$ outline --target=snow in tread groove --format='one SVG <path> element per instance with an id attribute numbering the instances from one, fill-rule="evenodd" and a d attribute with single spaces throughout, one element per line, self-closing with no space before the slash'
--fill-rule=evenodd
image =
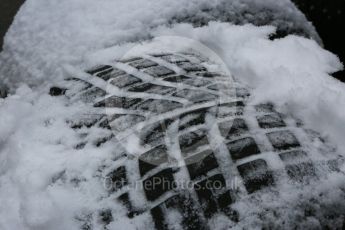
<path id="1" fill-rule="evenodd" d="M 1 55 L 1 78 L 11 83 L 17 75 L 21 81 L 37 87 L 30 88 L 22 83 L 7 99 L 0 99 L 0 188 L 0 229 L 75 229 L 79 226 L 74 217 L 77 213 L 97 211 L 110 205 L 109 201 L 98 203 L 98 198 L 105 192 L 99 180 L 94 174 L 100 165 L 109 163 L 114 156 L 114 146 L 106 144 L 100 148 L 89 146 L 83 151 L 75 151 L 72 146 L 81 139 L 83 129 L 79 136 L 68 127 L 65 120 L 83 113 L 85 109 L 81 103 L 69 107 L 69 102 L 61 98 L 53 98 L 47 95 L 47 91 L 52 82 L 62 77 L 61 66 L 66 63 L 82 67 L 94 65 L 105 60 L 109 61 L 127 51 L 134 44 L 119 44 L 147 37 L 159 35 L 178 35 L 193 38 L 209 46 L 223 58 L 234 75 L 239 80 L 253 88 L 252 94 L 253 102 L 273 101 L 283 113 L 297 115 L 309 126 L 327 136 L 337 145 L 339 152 L 344 152 L 345 147 L 342 139 L 345 135 L 345 86 L 328 75 L 343 67 L 334 55 L 324 50 L 314 41 L 295 36 L 272 41 L 267 37 L 275 31 L 272 26 L 256 27 L 251 25 L 237 26 L 225 23 L 213 22 L 203 28 L 194 28 L 187 24 L 175 25 L 171 28 L 163 26 L 153 29 L 147 25 L 162 25 L 176 12 L 182 1 L 155 2 L 154 7 L 147 8 L 147 1 L 105 1 L 95 4 L 91 1 L 41 1 L 27 1 L 21 10 L 6 38 L 4 51 Z M 239 203 L 240 209 L 255 213 L 263 209 L 277 210 L 283 219 L 291 219 L 291 213 L 287 212 L 292 207 L 300 208 L 309 204 L 307 199 L 317 197 L 321 192 L 327 198 L 315 203 L 325 210 L 334 209 L 344 210 L 344 205 L 335 203 L 342 197 L 341 189 L 345 187 L 340 176 L 335 176 L 312 188 L 301 188 L 301 192 L 296 194 L 283 193 L 278 197 L 267 195 L 251 201 L 252 203 Z M 264 218 L 265 222 L 250 215 L 241 221 L 240 226 L 250 227 L 269 223 L 279 225 L 272 213 L 268 212 Z M 132 222 L 124 218 L 120 218 L 108 227 L 116 230 L 120 225 L 135 229 L 140 220 Z M 209 1 L 189 1 L 187 7 L 183 1 L 187 10 L 194 10 L 201 5 L 214 4 Z M 214 222 L 217 228 L 228 227 L 232 225 L 219 215 Z M 298 221 L 307 226 L 318 226 L 317 220 L 312 217 Z M 126 209 L 112 201 L 111 206 L 119 206 L 117 216 L 125 216 Z M 101 130 L 94 130 L 91 140 L 97 137 Z M 128 8 L 132 10 L 132 14 L 126 17 Z M 97 49 L 110 48 L 94 53 Z M 279 208 L 283 202 L 286 207 Z M 297 195 L 304 194 L 304 199 Z"/>

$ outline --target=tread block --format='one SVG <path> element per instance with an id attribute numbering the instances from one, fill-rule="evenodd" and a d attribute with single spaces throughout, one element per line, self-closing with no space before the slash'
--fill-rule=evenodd
<path id="1" fill-rule="evenodd" d="M 136 210 L 133 206 L 128 193 L 125 193 L 123 194 L 117 198 L 127 209 L 127 216 L 130 218 L 132 218 L 142 213 L 141 212 L 141 211 Z"/>
<path id="2" fill-rule="evenodd" d="M 192 102 L 197 103 L 205 102 L 215 100 L 218 98 L 216 95 L 205 92 L 200 90 L 196 90 L 184 89 L 173 94 L 173 96 L 179 97 L 187 99 Z"/>
<path id="3" fill-rule="evenodd" d="M 173 101 L 157 99 L 148 99 L 144 101 L 140 98 L 130 98 L 124 97 L 112 96 L 94 104 L 94 107 L 112 107 L 128 109 L 138 109 L 147 110 L 151 112 L 160 113 L 164 113 L 168 111 L 183 107 L 181 103 Z"/>
<path id="4" fill-rule="evenodd" d="M 243 101 L 237 101 L 233 102 L 225 103 L 219 105 L 219 106 L 228 107 L 244 107 L 245 105 Z"/>
<path id="5" fill-rule="evenodd" d="M 126 63 L 135 62 L 133 61 L 144 59 L 140 57 L 131 57 L 129 58 L 125 58 L 120 60 L 120 62 L 125 63 Z"/>
<path id="6" fill-rule="evenodd" d="M 113 69 L 113 67 L 109 65 L 98 65 L 100 66 L 96 66 L 96 67 L 91 69 L 87 71 L 85 71 L 89 74 L 93 75 L 97 73 L 101 73 L 105 71 L 108 71 Z"/>
<path id="7" fill-rule="evenodd" d="M 196 207 L 195 203 L 191 198 L 186 195 L 175 195 L 167 200 L 166 202 L 165 200 L 165 205 L 167 209 L 174 209 L 178 210 L 183 218 L 182 222 L 181 224 L 183 229 L 190 230 L 206 230 L 208 225 L 201 220 L 199 210 L 194 207 Z"/>
<path id="8" fill-rule="evenodd" d="M 110 82 L 113 85 L 119 88 L 123 88 L 125 87 L 133 84 L 142 82 L 142 80 L 132 75 L 128 74 L 123 74 L 125 75 L 120 75 L 118 76 Z"/>
<path id="9" fill-rule="evenodd" d="M 150 55 L 154 57 L 160 57 L 158 58 L 171 55 L 174 55 L 170 53 L 165 53 L 161 52 L 163 53 L 154 53 Z"/>
<path id="10" fill-rule="evenodd" d="M 175 101 L 164 100 L 158 99 L 148 99 L 144 101 L 144 102 L 136 104 L 133 108 L 134 109 L 140 109 L 149 111 L 155 113 L 164 113 L 178 108 L 182 108 L 184 106 L 180 103 Z"/>
<path id="11" fill-rule="evenodd" d="M 163 79 L 166 81 L 178 83 L 182 83 L 196 87 L 201 87 L 205 86 L 209 84 L 211 84 L 212 83 L 208 80 L 200 78 L 194 78 L 188 77 L 184 75 L 176 75 L 178 76 L 173 76 L 165 78 Z"/>
<path id="12" fill-rule="evenodd" d="M 305 152 L 300 150 L 296 150 L 296 151 L 287 152 L 279 154 L 279 156 L 286 165 L 285 167 L 288 175 L 291 179 L 296 181 L 301 182 L 308 180 L 311 178 L 316 176 L 316 171 L 314 166 L 309 158 Z"/>
<path id="13" fill-rule="evenodd" d="M 142 58 L 135 60 L 129 63 L 129 65 L 138 69 L 142 69 L 147 68 L 154 66 L 157 66 L 158 64 L 148 59 L 145 59 Z"/>
<path id="14" fill-rule="evenodd" d="M 169 230 L 168 225 L 165 221 L 165 217 L 161 207 L 160 206 L 156 206 L 150 210 L 151 215 L 156 229 L 161 230 Z"/>
<path id="15" fill-rule="evenodd" d="M 232 102 L 218 105 L 218 107 L 213 107 L 210 111 L 216 116 L 221 118 L 235 116 L 239 116 L 243 115 L 244 108 L 244 104 L 242 101 L 238 101 L 236 102 Z"/>
<path id="16" fill-rule="evenodd" d="M 204 212 L 206 218 L 210 218 L 212 215 L 218 211 L 217 204 L 213 197 L 212 191 L 206 187 L 206 182 L 204 181 L 201 182 L 196 185 L 200 186 L 201 189 L 196 189 L 197 194 L 199 199 L 199 201 Z"/>
<path id="17" fill-rule="evenodd" d="M 226 184 L 225 180 L 221 174 L 218 174 L 195 184 L 194 188 L 196 192 L 201 206 L 204 212 L 206 218 L 209 218 L 220 210 L 220 208 L 224 208 L 233 202 L 232 201 L 229 191 L 225 191 L 226 189 Z M 222 204 L 218 203 L 220 201 L 226 202 Z"/>
<path id="18" fill-rule="evenodd" d="M 159 85 L 148 83 L 144 83 L 142 84 L 133 86 L 127 89 L 129 91 L 134 92 L 138 92 L 153 93 L 163 95 L 171 93 L 174 91 L 176 91 L 176 88 Z"/>
<path id="19" fill-rule="evenodd" d="M 173 63 L 188 62 L 188 59 L 185 58 L 181 56 L 172 54 L 168 54 L 170 55 L 161 56 L 161 60 L 162 59 L 170 63 Z"/>
<path id="20" fill-rule="evenodd" d="M 221 76 L 220 74 L 212 72 L 203 72 L 199 73 L 195 73 L 196 76 L 208 78 L 212 78 Z"/>
<path id="21" fill-rule="evenodd" d="M 132 127 L 137 124 L 145 120 L 145 117 L 143 116 L 131 114 L 120 114 L 112 121 L 110 121 L 110 127 L 113 131 L 120 132 Z"/>
<path id="22" fill-rule="evenodd" d="M 105 224 L 106 225 L 110 224 L 114 219 L 112 215 L 112 214 L 111 210 L 107 209 L 108 210 L 102 210 L 99 214 L 99 215 L 101 222 Z"/>
<path id="23" fill-rule="evenodd" d="M 80 143 L 79 143 L 75 146 L 74 147 L 76 150 L 80 150 L 84 148 L 86 146 L 87 142 L 82 142 Z"/>
<path id="24" fill-rule="evenodd" d="M 187 57 L 190 62 L 197 63 L 206 62 L 210 60 L 200 55 L 186 52 L 180 52 L 182 53 L 178 53 L 184 56 L 185 57 Z"/>
<path id="25" fill-rule="evenodd" d="M 240 136 L 246 133 L 248 133 L 249 129 L 244 120 L 240 118 L 235 118 L 234 120 L 230 121 L 225 121 L 219 124 L 219 128 L 222 135 L 223 136 L 228 139 L 232 139 L 232 138 Z"/>
<path id="26" fill-rule="evenodd" d="M 107 142 L 113 138 L 115 136 L 113 134 L 103 137 L 97 139 L 94 143 L 96 147 L 99 147 L 103 144 Z"/>
<path id="27" fill-rule="evenodd" d="M 6 87 L 2 86 L 0 86 L 0 98 L 6 98 L 8 95 L 8 89 Z M 54 94 L 50 88 L 50 95 L 53 96 L 60 96 L 58 95 L 54 95 Z"/>
<path id="28" fill-rule="evenodd" d="M 260 116 L 257 117 L 257 120 L 260 127 L 261 128 L 267 129 L 272 128 L 286 127 L 286 125 L 285 123 L 279 114 L 275 113 L 271 114 Z"/>
<path id="29" fill-rule="evenodd" d="M 261 159 L 259 159 L 246 163 L 243 164 L 237 167 L 240 173 L 243 178 L 249 178 L 254 177 L 258 174 L 262 174 L 268 171 L 268 166 L 265 160 Z"/>
<path id="30" fill-rule="evenodd" d="M 198 188 L 196 188 L 196 192 L 197 191 L 208 189 L 213 192 L 212 193 L 212 194 L 217 197 L 221 194 L 223 194 L 224 190 L 226 190 L 227 187 L 226 182 L 222 174 L 216 174 L 196 184 L 203 185 Z M 202 189 L 199 189 L 200 188 Z"/>
<path id="31" fill-rule="evenodd" d="M 222 83 L 210 84 L 207 88 L 214 91 L 220 91 L 227 94 L 230 94 L 233 89 L 232 90 L 233 86 L 233 85 L 228 82 L 226 82 Z M 211 81 L 210 83 L 212 83 Z"/>
<path id="32" fill-rule="evenodd" d="M 107 93 L 103 90 L 97 87 L 92 87 L 82 92 L 80 95 L 82 98 L 84 102 L 89 103 L 93 102 L 97 99 L 105 96 L 106 94 Z"/>
<path id="33" fill-rule="evenodd" d="M 192 153 L 196 152 L 199 147 L 205 146 L 209 144 L 209 143 L 208 139 L 204 130 L 198 130 L 196 131 L 191 132 L 181 135 L 179 138 L 180 147 L 181 151 L 184 156 L 188 156 L 188 153 Z"/>
<path id="34" fill-rule="evenodd" d="M 108 118 L 103 119 L 99 124 L 98 127 L 105 129 L 107 129 L 111 130 L 112 129 L 109 123 L 109 122 Z"/>
<path id="35" fill-rule="evenodd" d="M 154 66 L 150 67 L 146 69 L 145 69 L 144 73 L 145 73 L 158 78 L 159 77 L 163 77 L 171 74 L 175 74 L 175 72 L 174 71 L 163 66 Z"/>
<path id="36" fill-rule="evenodd" d="M 112 184 L 110 192 L 115 192 L 122 188 L 123 187 L 128 184 L 128 178 L 127 180 L 126 170 L 125 166 L 121 166 L 119 167 L 107 175 L 107 177 L 111 179 L 111 182 Z"/>
<path id="37" fill-rule="evenodd" d="M 176 211 L 180 214 L 181 218 L 180 222 L 173 222 L 174 226 L 179 225 L 178 229 L 193 230 L 197 230 L 208 229 L 206 223 L 204 223 L 200 217 L 200 212 L 195 208 L 196 206 L 193 200 L 189 196 L 180 194 L 181 195 L 175 195 L 171 197 L 162 203 L 155 207 L 151 209 L 151 213 L 156 229 L 164 230 L 167 229 L 173 229 L 168 225 L 172 223 L 167 223 L 166 217 L 170 214 L 172 210 Z"/>
<path id="38" fill-rule="evenodd" d="M 190 176 L 192 180 L 197 178 L 203 175 L 207 175 L 208 172 L 218 167 L 218 164 L 216 159 L 212 150 L 207 150 L 203 152 L 190 157 L 185 160 Z"/>
<path id="39" fill-rule="evenodd" d="M 84 91 L 91 88 L 92 86 L 93 88 L 93 85 L 89 83 L 84 81 L 77 78 L 73 78 L 74 77 L 70 78 L 67 78 L 66 81 L 76 83 L 78 84 L 78 90 L 77 90 L 78 92 L 74 92 L 73 96 L 74 95 L 76 95 L 74 94 L 82 91 Z"/>
<path id="40" fill-rule="evenodd" d="M 139 168 L 141 176 L 143 176 L 149 171 L 164 163 L 168 162 L 169 158 L 167 153 L 167 149 L 165 145 L 160 145 L 146 152 L 140 156 L 139 161 Z"/>
<path id="41" fill-rule="evenodd" d="M 104 80 L 106 80 L 110 79 L 110 73 L 111 73 L 115 70 L 112 68 L 105 70 L 101 72 L 95 74 L 96 76 Z"/>
<path id="42" fill-rule="evenodd" d="M 264 160 L 260 159 L 258 159 L 238 166 L 237 168 L 240 174 L 244 181 L 244 184 L 246 188 L 248 193 L 252 193 L 257 191 L 266 187 L 272 186 L 274 183 L 273 175 L 272 173 L 268 168 L 267 164 Z"/>
<path id="43" fill-rule="evenodd" d="M 313 162 L 303 162 L 303 163 L 287 165 L 285 166 L 288 175 L 292 180 L 300 182 L 305 182 L 309 180 L 313 177 L 316 177 L 316 171 L 314 165 L 311 163 Z"/>
<path id="44" fill-rule="evenodd" d="M 89 128 L 93 126 L 105 116 L 101 115 L 95 115 L 97 116 L 92 116 L 79 119 L 80 120 L 72 121 L 68 121 L 71 123 L 70 127 L 74 129 L 79 129 L 83 127 Z"/>
<path id="45" fill-rule="evenodd" d="M 49 93 L 49 95 L 54 96 L 59 96 L 64 95 L 67 89 L 62 88 L 58 87 L 51 87 Z"/>
<path id="46" fill-rule="evenodd" d="M 280 153 L 279 156 L 283 162 L 284 161 L 287 164 L 299 163 L 301 162 L 309 159 L 307 153 L 301 150 L 293 150 L 295 151 L 283 152 L 285 153 Z"/>
<path id="47" fill-rule="evenodd" d="M 129 109 L 130 108 L 134 105 L 139 103 L 143 101 L 142 99 L 138 98 L 130 98 L 114 96 L 112 96 L 94 104 L 94 107 L 113 107 Z"/>
<path id="48" fill-rule="evenodd" d="M 294 134 L 289 131 L 285 130 L 286 131 L 277 131 L 266 134 L 268 137 L 273 147 L 277 150 L 284 150 L 296 147 L 300 147 L 300 145 L 297 139 L 294 135 Z"/>
<path id="49" fill-rule="evenodd" d="M 274 108 L 273 104 L 269 103 L 264 103 L 266 104 L 260 104 L 255 106 L 256 111 L 259 112 L 263 112 L 268 113 L 277 112 L 274 109 Z"/>
<path id="50" fill-rule="evenodd" d="M 146 198 L 150 201 L 154 201 L 165 193 L 173 189 L 174 183 L 173 169 L 169 168 L 163 170 L 156 174 L 148 178 L 143 181 L 143 186 L 146 196 Z"/>
<path id="51" fill-rule="evenodd" d="M 189 79 L 184 81 L 184 83 L 195 87 L 202 87 L 210 84 L 212 83 L 208 80 L 200 78 L 196 78 L 192 79 Z"/>
<path id="52" fill-rule="evenodd" d="M 143 145 L 148 144 L 152 144 L 157 142 L 161 142 L 163 139 L 165 135 L 165 132 L 172 122 L 172 120 L 164 120 L 145 127 L 142 131 L 140 137 L 142 146 Z"/>
<path id="53" fill-rule="evenodd" d="M 254 139 L 250 137 L 246 137 L 248 138 L 245 138 L 234 141 L 227 143 L 227 146 L 230 152 L 231 157 L 235 160 L 237 160 L 246 157 L 256 154 L 258 154 L 261 152 L 260 151 Z"/>
<path id="54" fill-rule="evenodd" d="M 125 75 L 126 73 L 127 72 L 114 68 L 112 68 L 107 70 L 96 74 L 96 76 L 106 81 L 107 81 L 112 78 L 115 78 L 121 75 Z"/>
<path id="55" fill-rule="evenodd" d="M 189 62 L 181 62 L 176 64 L 178 65 L 178 66 L 188 72 L 205 71 L 207 70 L 204 66 L 197 64 Z"/>
<path id="56" fill-rule="evenodd" d="M 164 78 L 165 82 L 166 81 L 177 83 L 180 83 L 185 82 L 185 81 L 190 79 L 189 77 L 182 75 L 178 75 L 176 76 L 172 76 Z"/>
<path id="57" fill-rule="evenodd" d="M 235 202 L 234 201 L 231 196 L 230 191 L 226 191 L 226 192 L 218 196 L 217 201 L 217 202 L 219 206 L 222 210 L 228 209 L 229 205 L 230 205 Z"/>
<path id="58" fill-rule="evenodd" d="M 208 109 L 209 108 L 201 108 L 203 109 L 198 109 L 193 111 L 182 114 L 180 116 L 179 130 L 182 130 L 188 128 L 192 126 L 200 125 L 205 123 L 205 117 L 207 113 Z"/>

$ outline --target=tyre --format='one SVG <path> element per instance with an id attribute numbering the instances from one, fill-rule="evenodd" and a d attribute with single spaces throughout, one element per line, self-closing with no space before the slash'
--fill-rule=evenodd
<path id="1" fill-rule="evenodd" d="M 234 204 L 248 197 L 275 191 L 279 192 L 279 184 L 288 183 L 294 186 L 308 184 L 333 171 L 339 171 L 340 157 L 335 154 L 331 146 L 318 134 L 305 127 L 301 121 L 285 114 L 278 112 L 272 103 L 260 104 L 253 104 L 250 95 L 250 89 L 222 72 L 210 71 L 208 67 L 210 60 L 195 53 L 161 53 L 140 56 L 95 67 L 84 72 L 80 71 L 67 78 L 63 86 L 51 87 L 50 94 L 54 96 L 64 95 L 72 101 L 82 101 L 89 110 L 87 117 L 69 120 L 71 128 L 77 132 L 82 128 L 96 127 L 104 131 L 92 140 L 76 143 L 75 149 L 83 149 L 88 143 L 98 147 L 110 142 L 121 152 L 97 172 L 101 180 L 105 178 L 108 196 L 125 208 L 129 219 L 142 219 L 155 229 L 206 229 L 213 228 L 210 221 L 214 216 L 223 215 L 235 225 L 242 218 Z M 94 218 L 105 227 L 116 219 L 113 208 L 108 208 L 79 219 L 83 229 L 93 229 L 95 225 Z"/>

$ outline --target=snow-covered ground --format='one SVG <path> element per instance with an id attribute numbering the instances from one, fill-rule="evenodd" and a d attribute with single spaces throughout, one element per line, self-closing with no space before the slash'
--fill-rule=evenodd
<path id="1" fill-rule="evenodd" d="M 139 41 L 145 43 L 144 39 L 167 35 L 176 35 L 197 40 L 213 50 L 224 60 L 234 77 L 243 83 L 253 88 L 252 97 L 255 102 L 273 102 L 281 112 L 292 114 L 329 139 L 338 148 L 337 152 L 345 155 L 345 85 L 328 75 L 343 68 L 337 57 L 324 49 L 313 40 L 293 35 L 270 41 L 269 36 L 275 33 L 275 26 L 235 25 L 223 22 L 211 22 L 203 27 L 195 28 L 189 24 L 175 22 L 167 25 L 175 16 L 192 14 L 199 10 L 217 5 L 220 1 L 202 0 L 198 1 L 168 0 L 162 1 L 146 0 L 124 1 L 102 0 L 97 2 L 90 0 L 28 0 L 22 7 L 5 39 L 4 51 L 0 55 L 0 78 L 10 89 L 10 96 L 0 101 L 0 229 L 76 229 L 79 224 L 75 218 L 79 215 L 98 210 L 117 203 L 98 202 L 105 190 L 99 179 L 94 174 L 99 166 L 113 155 L 113 146 L 105 145 L 100 148 L 89 146 L 81 151 L 76 151 L 72 146 L 79 140 L 77 134 L 71 130 L 65 121 L 85 111 L 82 104 L 75 103 L 72 107 L 66 99 L 59 97 L 55 98 L 48 95 L 49 86 L 59 82 L 66 74 L 63 67 L 67 64 L 83 68 L 89 67 L 103 60 L 120 57 Z M 334 208 L 340 212 L 345 210 L 345 203 L 338 202 L 344 199 L 342 191 L 345 187 L 342 176 L 335 175 L 326 182 L 318 184 L 313 190 L 306 188 L 300 193 L 293 194 L 287 193 L 278 197 L 263 197 L 254 210 L 244 204 L 239 204 L 248 215 L 241 224 L 249 226 L 260 224 L 252 214 L 260 209 L 278 207 L 282 198 L 287 205 L 280 214 L 288 220 L 292 216 L 283 212 L 296 206 L 296 213 L 301 205 L 310 198 L 314 198 L 322 192 L 325 197 L 320 209 Z M 294 7 L 289 1 L 256 1 L 254 5 L 248 0 L 236 0 L 228 11 L 234 11 L 245 8 L 246 4 L 260 9 L 263 5 L 278 9 L 282 7 L 295 19 L 305 20 L 304 16 L 295 12 Z M 126 212 L 119 206 L 118 220 L 108 227 L 114 229 L 135 228 L 137 223 L 121 218 Z M 314 218 L 300 220 L 302 224 L 319 225 Z M 79 178 L 78 186 L 69 181 L 74 178 Z M 308 30 L 315 32 L 309 24 Z"/>

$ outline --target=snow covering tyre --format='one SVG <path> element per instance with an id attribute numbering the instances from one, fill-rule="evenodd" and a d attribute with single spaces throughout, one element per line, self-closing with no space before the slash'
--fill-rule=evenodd
<path id="1" fill-rule="evenodd" d="M 327 172 L 338 171 L 339 158 L 333 154 L 333 149 L 315 132 L 303 127 L 303 123 L 289 115 L 278 113 L 272 104 L 253 104 L 249 101 L 251 90 L 235 81 L 229 81 L 230 77 L 208 69 L 209 60 L 193 53 L 160 53 L 140 56 L 99 66 L 83 72 L 77 72 L 68 78 L 64 86 L 51 88 L 50 94 L 54 96 L 65 95 L 73 101 L 81 100 L 94 109 L 86 117 L 70 120 L 71 127 L 77 131 L 82 128 L 97 127 L 104 132 L 93 139 L 76 144 L 75 149 L 82 149 L 88 144 L 99 146 L 111 141 L 121 154 L 99 169 L 100 180 L 104 179 L 108 194 L 124 206 L 130 219 L 140 218 L 156 229 L 205 229 L 212 228 L 211 219 L 218 215 L 224 215 L 236 225 L 241 218 L 233 205 L 245 196 L 280 190 L 278 186 L 286 182 L 295 186 L 306 184 L 321 177 Z M 81 218 L 83 229 L 93 229 L 94 224 L 92 220 L 96 218 L 101 225 L 106 226 L 114 220 L 111 207 Z M 115 93 L 120 89 L 122 94 Z"/>

